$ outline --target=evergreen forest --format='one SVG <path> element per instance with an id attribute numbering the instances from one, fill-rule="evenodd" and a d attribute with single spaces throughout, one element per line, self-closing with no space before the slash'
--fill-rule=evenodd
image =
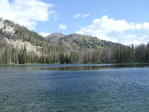
<path id="1" fill-rule="evenodd" d="M 148 63 L 149 61 L 149 43 L 147 44 L 141 44 L 136 46 L 132 45 L 128 46 L 117 43 L 101 40 L 95 37 L 77 34 L 64 35 L 59 33 L 54 33 L 46 37 L 44 37 L 35 32 L 29 30 L 25 27 L 12 22 L 13 21 L 5 20 L 1 18 L 0 21 L 0 64 L 16 64 L 37 63 L 45 64 L 60 63 L 62 64 L 67 63 L 137 63 Z"/>

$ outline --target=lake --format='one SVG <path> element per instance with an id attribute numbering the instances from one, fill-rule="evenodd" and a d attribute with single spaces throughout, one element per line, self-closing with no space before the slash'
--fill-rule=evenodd
<path id="1" fill-rule="evenodd" d="M 0 112 L 148 112 L 149 110 L 149 64 L 51 64 L 47 65 L 18 65 L 4 66 L 0 66 Z"/>

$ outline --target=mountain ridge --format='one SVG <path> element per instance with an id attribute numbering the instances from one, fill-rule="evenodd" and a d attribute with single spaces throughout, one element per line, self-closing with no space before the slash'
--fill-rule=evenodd
<path id="1" fill-rule="evenodd" d="M 93 48 L 106 47 L 110 47 L 115 45 L 119 45 L 121 46 L 122 44 L 112 42 L 98 39 L 97 37 L 90 36 L 79 34 L 74 34 L 64 35 L 60 33 L 53 33 L 49 35 L 45 38 L 48 40 L 62 44 L 72 48 L 83 48 L 81 47 L 86 48 Z"/>
<path id="2" fill-rule="evenodd" d="M 0 64 L 15 64 L 36 63 L 89 63 L 116 63 L 137 62 L 149 62 L 149 43 L 146 45 L 142 44 L 138 46 L 134 47 L 133 45 L 129 46 L 126 46 L 118 43 L 114 43 L 109 41 L 101 40 L 96 37 L 78 34 L 73 34 L 65 35 L 61 33 L 54 33 L 50 35 L 45 38 L 39 34 L 35 32 L 29 30 L 25 27 L 14 23 L 11 21 L 0 18 Z"/>
<path id="3" fill-rule="evenodd" d="M 52 39 L 56 40 L 60 38 L 66 36 L 61 33 L 56 32 L 54 33 L 53 33 L 45 37 L 47 39 Z"/>

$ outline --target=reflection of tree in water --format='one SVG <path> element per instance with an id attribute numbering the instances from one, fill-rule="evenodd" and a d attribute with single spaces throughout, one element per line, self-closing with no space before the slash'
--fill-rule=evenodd
<path id="1" fill-rule="evenodd" d="M 69 65 L 71 66 L 63 66 L 63 65 L 56 67 L 39 68 L 40 69 L 47 70 L 62 71 L 76 71 L 91 70 L 95 70 L 106 69 L 115 68 L 119 68 L 124 67 L 122 68 L 126 67 L 126 68 L 130 67 L 149 66 L 149 64 L 145 63 L 131 63 L 133 64 L 129 63 L 131 64 L 127 63 L 129 64 L 101 64 L 93 65 L 95 64 L 91 65 L 86 65 L 88 64 L 81 66 L 82 65 L 74 66 Z"/>

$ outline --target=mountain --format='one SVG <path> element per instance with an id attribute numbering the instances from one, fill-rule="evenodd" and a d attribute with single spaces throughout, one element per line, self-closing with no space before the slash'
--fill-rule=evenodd
<path id="1" fill-rule="evenodd" d="M 12 21 L 6 20 L 5 20 L 1 18 L 0 21 L 0 30 L 1 36 L 0 34 L 1 39 L 5 40 L 7 44 L 8 44 L 14 47 L 15 48 L 22 49 L 26 48 L 27 52 L 34 52 L 34 53 L 39 55 L 42 53 L 38 52 L 42 45 L 42 43 L 46 43 L 46 42 L 45 38 L 32 31 L 31 31 L 24 27 L 14 23 Z"/>
<path id="2" fill-rule="evenodd" d="M 60 33 L 54 33 L 44 38 L 44 37 L 35 32 L 29 30 L 25 27 L 11 21 L 0 18 L 0 64 L 14 64 L 35 63 L 102 63 L 133 62 L 149 62 L 149 43 L 146 45 L 142 44 L 138 46 L 134 47 L 133 45 L 131 46 L 127 46 L 120 44 L 107 41 L 98 39 L 99 38 L 85 35 L 76 34 L 64 35 Z"/>
<path id="3" fill-rule="evenodd" d="M 45 37 L 46 39 L 51 40 L 56 40 L 60 38 L 66 36 L 61 33 L 53 33 Z"/>
<path id="4" fill-rule="evenodd" d="M 48 44 L 44 37 L 43 37 L 37 33 L 29 30 L 25 27 L 12 22 L 12 21 L 7 20 L 0 18 L 0 64 L 10 64 L 15 63 L 17 64 L 35 62 L 34 58 L 37 57 L 41 57 L 44 53 L 45 55 L 45 51 L 43 50 L 43 46 Z"/>
<path id="5" fill-rule="evenodd" d="M 60 33 L 54 33 L 49 35 L 45 38 L 48 40 L 56 42 L 67 47 L 73 48 L 75 49 L 86 48 L 95 49 L 103 47 L 108 48 L 106 47 L 110 47 L 116 45 L 122 46 L 121 45 L 121 44 L 111 42 L 103 40 L 101 40 L 96 37 L 89 36 L 85 35 L 77 34 L 64 35 Z"/>

